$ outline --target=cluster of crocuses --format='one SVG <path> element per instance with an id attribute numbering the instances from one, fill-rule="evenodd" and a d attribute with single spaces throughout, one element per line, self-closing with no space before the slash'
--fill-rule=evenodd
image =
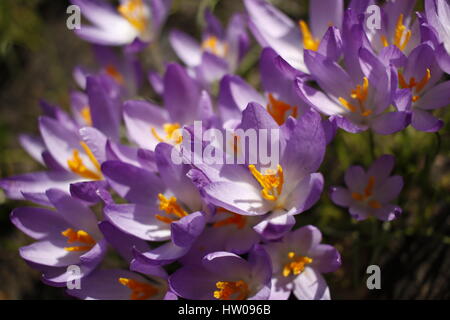
<path id="1" fill-rule="evenodd" d="M 76 31 L 79 37 L 94 44 L 99 63 L 97 71 L 77 66 L 73 75 L 80 89 L 71 93 L 71 114 L 42 100 L 41 105 L 44 113 L 39 119 L 40 137 L 20 136 L 21 145 L 47 170 L 2 179 L 0 184 L 9 198 L 26 200 L 39 206 L 16 208 L 11 215 L 12 224 L 37 241 L 20 249 L 20 255 L 32 267 L 42 272 L 42 281 L 51 286 L 66 287 L 68 281 L 79 280 L 79 288 L 66 290 L 68 294 L 83 299 L 208 299 L 231 300 L 258 299 L 288 299 L 292 293 L 299 299 L 330 299 L 330 291 L 322 274 L 336 271 L 341 265 L 340 254 L 332 245 L 322 244 L 322 233 L 314 226 L 295 227 L 322 196 L 325 179 L 319 171 L 328 145 L 332 143 L 337 129 L 355 133 L 369 130 L 386 135 L 401 131 L 410 125 L 419 131 L 436 132 L 444 125 L 432 112 L 450 103 L 450 81 L 442 82 L 443 74 L 450 72 L 450 6 L 447 0 L 425 0 L 425 12 L 415 12 L 415 0 L 393 0 L 380 4 L 379 29 L 367 25 L 367 7 L 376 4 L 370 0 L 351 0 L 348 8 L 344 8 L 343 0 L 314 0 L 309 3 L 309 21 L 295 21 L 265 0 L 243 0 L 246 12 L 234 14 L 226 30 L 210 11 L 205 12 L 205 28 L 200 41 L 183 32 L 173 29 L 169 35 L 170 45 L 183 63 L 166 63 L 163 74 L 149 70 L 147 79 L 163 102 L 161 106 L 137 98 L 145 78 L 139 58 L 147 46 L 156 46 L 172 3 L 166 0 L 121 0 L 116 8 L 101 0 L 73 0 L 89 23 Z M 261 163 L 249 163 L 247 158 L 240 164 L 174 163 L 171 156 L 179 151 L 184 135 L 179 135 L 179 129 L 191 130 L 195 121 L 201 121 L 203 127 L 221 130 L 248 129 L 279 129 L 279 163 L 269 169 Z M 359 166 L 350 166 L 345 175 L 346 187 L 333 187 L 330 196 L 334 203 L 347 208 L 352 218 L 362 220 L 372 216 L 384 221 L 395 219 L 403 212 L 395 201 L 403 186 L 403 178 L 392 174 L 395 161 L 393 155 L 382 155 L 366 170 Z M 255 89 L 235 73 L 250 47 L 250 32 L 262 48 L 259 63 L 261 90 Z M 117 253 L 127 267 L 123 269 L 107 268 L 103 262 L 106 256 Z M 68 272 L 69 266 L 78 266 L 79 273 Z M 120 54 L 110 46 L 122 47 Z M 233 150 L 238 153 L 240 146 L 236 143 Z"/>

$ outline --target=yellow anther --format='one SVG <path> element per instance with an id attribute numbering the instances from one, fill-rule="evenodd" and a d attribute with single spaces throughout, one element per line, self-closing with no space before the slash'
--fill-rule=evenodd
<path id="1" fill-rule="evenodd" d="M 131 291 L 130 299 L 133 300 L 146 300 L 154 296 L 158 293 L 158 289 L 151 285 L 152 284 L 140 282 L 136 280 L 127 278 L 119 278 L 118 281 L 124 286 L 128 287 Z"/>
<path id="2" fill-rule="evenodd" d="M 102 180 L 101 168 L 99 163 L 95 157 L 90 149 L 85 142 L 81 141 L 80 144 L 91 162 L 94 166 L 98 172 L 95 172 L 87 168 L 83 162 L 83 161 L 79 154 L 79 151 L 76 149 L 73 150 L 73 157 L 67 160 L 68 165 L 72 172 L 73 172 L 84 178 L 95 180 Z"/>
<path id="3" fill-rule="evenodd" d="M 316 51 L 318 50 L 320 44 L 320 40 L 313 37 L 308 25 L 305 21 L 301 20 L 299 23 L 300 29 L 303 36 L 303 47 L 306 49 Z"/>
<path id="4" fill-rule="evenodd" d="M 284 174 L 281 165 L 278 165 L 276 172 L 270 169 L 266 170 L 265 174 L 263 174 L 256 169 L 254 165 L 248 165 L 249 169 L 252 174 L 259 183 L 263 189 L 262 189 L 261 193 L 264 199 L 271 201 L 276 201 L 280 195 L 282 191 L 284 180 Z"/>
<path id="5" fill-rule="evenodd" d="M 296 256 L 295 252 L 289 252 L 288 254 L 288 258 L 290 261 L 285 264 L 282 272 L 284 277 L 287 277 L 292 274 L 294 275 L 298 275 L 304 271 L 305 267 L 309 264 L 313 262 L 313 259 L 309 257 L 305 256 L 301 256 L 297 257 Z"/>
<path id="6" fill-rule="evenodd" d="M 60 233 L 67 238 L 67 243 L 71 244 L 77 242 L 85 245 L 80 246 L 76 246 L 66 247 L 64 249 L 71 252 L 74 251 L 87 251 L 91 249 L 96 243 L 94 239 L 86 232 L 82 230 L 80 230 L 76 231 L 71 228 L 68 228 L 68 229 Z"/>
<path id="7" fill-rule="evenodd" d="M 224 281 L 220 281 L 216 283 L 217 291 L 214 291 L 214 298 L 221 300 L 244 300 L 248 298 L 249 294 L 249 288 L 246 282 L 242 280 L 238 280 L 240 281 L 232 282 Z"/>
<path id="8" fill-rule="evenodd" d="M 267 110 L 268 112 L 273 118 L 277 123 L 279 125 L 283 125 L 286 120 L 287 116 L 287 114 L 290 110 L 290 115 L 296 118 L 298 114 L 298 107 L 294 106 L 292 106 L 280 100 L 278 100 L 271 94 L 269 94 L 268 99 L 269 97 L 269 102 L 267 106 Z"/>
<path id="9" fill-rule="evenodd" d="M 339 96 L 338 100 L 345 108 L 351 112 L 359 112 L 361 116 L 366 117 L 372 115 L 372 110 L 365 108 L 365 104 L 368 96 L 369 84 L 368 78 L 364 76 L 362 85 L 357 85 L 356 88 L 351 91 L 350 96 L 353 99 L 357 101 L 358 105 L 353 104 L 344 98 Z"/>
<path id="10" fill-rule="evenodd" d="M 247 222 L 247 218 L 245 216 L 231 212 L 222 208 L 218 208 L 217 212 L 226 213 L 224 214 L 229 214 L 232 216 L 222 220 L 221 220 L 213 224 L 213 227 L 221 227 L 229 225 L 236 225 L 237 230 L 238 229 L 243 229 L 245 226 Z"/>
<path id="11" fill-rule="evenodd" d="M 129 0 L 123 4 L 118 6 L 118 12 L 134 27 L 141 33 L 147 30 L 149 23 L 148 16 L 148 12 L 143 0 Z"/>
<path id="12" fill-rule="evenodd" d="M 172 215 L 173 218 L 165 216 L 159 215 L 160 214 L 155 215 L 156 219 L 165 223 L 169 224 L 182 218 L 188 215 L 188 213 L 184 210 L 182 208 L 177 202 L 177 198 L 176 197 L 172 197 L 168 200 L 163 194 L 159 194 L 158 196 L 159 202 L 159 209 L 165 212 L 165 214 L 169 216 Z"/>
<path id="13" fill-rule="evenodd" d="M 411 30 L 408 30 L 406 26 L 403 23 L 404 15 L 400 14 L 397 20 L 395 32 L 394 33 L 393 44 L 403 51 L 406 47 L 410 40 L 412 34 Z M 389 42 L 386 37 L 387 36 L 382 35 L 381 38 L 382 45 L 385 47 L 389 46 Z"/>
<path id="14" fill-rule="evenodd" d="M 215 36 L 211 35 L 206 38 L 202 43 L 202 50 L 210 52 L 217 56 L 221 57 L 225 57 L 227 55 L 228 51 L 228 45 L 220 40 Z"/>
<path id="15" fill-rule="evenodd" d="M 151 131 L 153 135 L 157 140 L 161 142 L 165 142 L 173 144 L 180 144 L 182 141 L 183 137 L 179 129 L 181 128 L 180 124 L 178 123 L 166 123 L 163 125 L 163 129 L 166 134 L 166 138 L 162 138 L 157 132 L 155 128 L 151 128 Z"/>
<path id="16" fill-rule="evenodd" d="M 86 124 L 86 125 L 91 126 L 93 125 L 92 119 L 90 111 L 90 107 L 89 106 L 84 106 L 80 112 L 81 117 L 82 117 Z"/>
<path id="17" fill-rule="evenodd" d="M 116 67 L 112 65 L 108 65 L 105 69 L 106 74 L 107 74 L 111 77 L 118 83 L 120 84 L 124 84 L 124 78 L 122 74 L 118 71 Z"/>

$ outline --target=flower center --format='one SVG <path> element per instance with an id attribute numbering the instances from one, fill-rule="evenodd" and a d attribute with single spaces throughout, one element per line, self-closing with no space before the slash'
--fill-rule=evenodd
<path id="1" fill-rule="evenodd" d="M 268 112 L 273 118 L 277 123 L 279 125 L 285 124 L 284 123 L 286 119 L 288 115 L 289 116 L 288 112 L 290 111 L 290 115 L 291 115 L 295 118 L 297 117 L 298 113 L 298 107 L 294 106 L 292 106 L 280 100 L 278 100 L 271 94 L 269 94 L 269 102 L 267 106 L 267 110 Z"/>
<path id="2" fill-rule="evenodd" d="M 88 106 L 84 106 L 86 107 L 83 107 L 80 113 L 81 117 L 82 117 L 86 124 L 86 125 L 91 126 L 93 125 L 92 119 L 90 111 L 90 107 Z"/>
<path id="3" fill-rule="evenodd" d="M 338 98 L 339 102 L 348 110 L 354 113 L 360 113 L 360 115 L 366 117 L 372 115 L 372 110 L 368 110 L 364 107 L 368 96 L 369 82 L 367 77 L 364 77 L 362 85 L 357 85 L 356 88 L 351 91 L 350 97 L 356 101 L 357 105 L 354 104 L 341 97 Z"/>
<path id="4" fill-rule="evenodd" d="M 122 74 L 118 71 L 116 67 L 112 65 L 108 65 L 105 69 L 106 74 L 113 78 L 116 82 L 120 84 L 124 84 L 124 79 Z"/>
<path id="5" fill-rule="evenodd" d="M 227 55 L 228 51 L 228 45 L 227 43 L 220 40 L 215 36 L 209 36 L 203 40 L 202 45 L 202 50 L 210 52 L 219 57 L 223 58 Z"/>
<path id="6" fill-rule="evenodd" d="M 367 184 L 365 188 L 363 193 L 352 192 L 351 196 L 354 200 L 361 201 L 361 202 L 368 201 L 367 203 L 370 207 L 374 209 L 378 209 L 381 208 L 381 204 L 378 201 L 369 199 L 372 197 L 375 184 L 375 177 L 371 176 L 370 176 Z"/>
<path id="7" fill-rule="evenodd" d="M 181 128 L 180 124 L 178 123 L 165 123 L 163 126 L 163 130 L 164 130 L 166 134 L 166 138 L 162 138 L 158 133 L 155 128 L 151 128 L 151 131 L 153 135 L 157 140 L 161 142 L 165 142 L 173 144 L 180 144 L 182 141 L 183 137 L 179 129 Z"/>
<path id="8" fill-rule="evenodd" d="M 282 191 L 284 180 L 284 176 L 283 171 L 281 165 L 278 165 L 276 173 L 273 169 L 267 169 L 264 175 L 253 166 L 255 165 L 249 165 L 249 169 L 252 174 L 259 183 L 263 189 L 261 193 L 264 199 L 271 201 L 276 201 L 280 195 Z"/>
<path id="9" fill-rule="evenodd" d="M 160 221 L 169 224 L 182 218 L 189 214 L 184 210 L 181 207 L 177 202 L 177 198 L 172 196 L 169 200 L 162 194 L 158 194 L 159 204 L 159 209 L 165 212 L 165 216 L 158 214 L 154 216 Z"/>
<path id="10" fill-rule="evenodd" d="M 123 4 L 119 5 L 118 11 L 131 25 L 141 33 L 145 32 L 148 27 L 149 22 L 148 19 L 148 10 L 143 1 L 141 0 L 129 0 Z"/>
<path id="11" fill-rule="evenodd" d="M 403 22 L 404 15 L 400 14 L 398 18 L 394 35 L 393 44 L 403 51 L 409 42 L 412 34 L 411 30 L 407 29 Z M 389 43 L 385 35 L 381 36 L 381 40 L 384 47 L 390 46 L 389 45 Z"/>
<path id="12" fill-rule="evenodd" d="M 217 291 L 214 291 L 214 298 L 221 300 L 246 300 L 249 294 L 249 289 L 247 283 L 242 280 L 238 280 L 240 281 L 232 282 L 224 281 L 220 281 L 216 283 Z"/>
<path id="13" fill-rule="evenodd" d="M 217 211 L 218 212 L 226 214 L 231 215 L 230 217 L 224 219 L 217 222 L 213 224 L 213 227 L 221 227 L 231 225 L 235 225 L 237 229 L 243 229 L 245 226 L 247 222 L 247 218 L 245 216 L 231 212 L 223 208 L 218 208 Z"/>
<path id="14" fill-rule="evenodd" d="M 77 242 L 85 245 L 67 247 L 63 248 L 67 251 L 73 252 L 76 251 L 89 251 L 96 243 L 94 239 L 86 232 L 82 230 L 75 231 L 74 229 L 70 228 L 68 228 L 68 229 L 60 233 L 67 238 L 67 243 L 70 244 Z"/>
<path id="15" fill-rule="evenodd" d="M 154 296 L 158 293 L 158 289 L 151 285 L 147 283 L 139 282 L 139 281 L 127 278 L 119 278 L 118 280 L 122 285 L 127 287 L 131 290 L 131 294 L 130 296 L 131 300 L 146 300 Z"/>
<path id="16" fill-rule="evenodd" d="M 301 20 L 300 22 L 299 20 L 299 25 L 301 32 L 303 36 L 303 45 L 304 49 L 312 50 L 313 51 L 317 51 L 319 47 L 320 43 L 320 40 L 313 37 L 308 25 L 305 21 Z"/>
<path id="17" fill-rule="evenodd" d="M 284 265 L 283 270 L 282 272 L 284 277 L 287 277 L 292 274 L 294 275 L 298 275 L 304 271 L 305 267 L 309 264 L 313 262 L 313 259 L 309 257 L 305 256 L 298 256 L 297 258 L 295 252 L 289 252 L 288 254 L 289 262 L 288 262 Z"/>
<path id="18" fill-rule="evenodd" d="M 412 96 L 412 101 L 415 102 L 420 98 L 419 94 L 427 84 L 431 78 L 431 73 L 430 69 L 427 68 L 426 72 L 422 79 L 421 79 L 418 83 L 414 77 L 411 77 L 407 83 L 403 75 L 400 71 L 398 72 L 399 80 L 399 84 L 400 88 L 405 89 L 405 88 L 413 90 L 413 88 L 416 94 Z"/>
<path id="19" fill-rule="evenodd" d="M 71 171 L 75 173 L 84 178 L 95 180 L 102 180 L 101 168 L 99 163 L 95 157 L 90 149 L 85 142 L 81 141 L 80 144 L 85 152 L 89 159 L 96 169 L 96 172 L 91 170 L 85 166 L 81 157 L 78 150 L 74 148 L 72 158 L 67 160 L 67 163 Z"/>

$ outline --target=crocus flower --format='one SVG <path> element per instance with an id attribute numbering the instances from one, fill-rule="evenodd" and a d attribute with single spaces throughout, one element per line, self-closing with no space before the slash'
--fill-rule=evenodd
<path id="1" fill-rule="evenodd" d="M 434 117 L 429 111 L 447 106 L 450 102 L 450 81 L 438 83 L 441 78 L 443 73 L 437 63 L 435 56 L 435 52 L 429 44 L 423 43 L 415 48 L 408 57 L 403 69 L 398 71 L 399 84 L 400 90 L 397 91 L 396 98 L 397 107 L 412 113 L 411 124 L 417 130 L 428 132 L 434 132 L 439 130 L 443 125 L 443 121 Z"/>
<path id="2" fill-rule="evenodd" d="M 394 157 L 390 155 L 384 155 L 377 159 L 370 167 L 367 172 L 360 166 L 353 166 L 348 169 L 345 174 L 345 181 L 347 188 L 339 187 L 332 188 L 331 194 L 331 198 L 334 203 L 340 206 L 349 208 L 349 212 L 352 217 L 358 220 L 363 220 L 371 216 L 384 221 L 390 221 L 396 218 L 402 213 L 402 209 L 398 206 L 391 203 L 399 194 L 403 186 L 403 178 L 397 175 L 390 176 L 394 166 Z"/>
<path id="3" fill-rule="evenodd" d="M 245 5 L 250 18 L 249 26 L 253 34 L 262 47 L 271 47 L 285 60 L 293 67 L 303 72 L 308 73 L 308 69 L 303 60 L 303 50 L 326 51 L 328 45 L 321 45 L 321 40 L 330 25 L 340 28 L 342 24 L 343 14 L 343 1 L 339 0 L 320 0 L 310 1 L 310 14 L 309 12 L 311 30 L 305 21 L 295 22 L 279 10 L 271 5 L 267 0 L 245 0 Z"/>
<path id="4" fill-rule="evenodd" d="M 150 260 L 156 264 L 168 264 L 183 255 L 189 250 L 190 246 L 201 233 L 205 225 L 205 215 L 202 211 L 204 206 L 199 193 L 192 182 L 185 174 L 192 168 L 188 165 L 176 165 L 171 160 L 172 146 L 160 142 L 155 151 L 155 159 L 160 178 L 154 173 L 138 167 L 117 161 L 108 161 L 103 164 L 102 171 L 113 189 L 121 196 L 128 200 L 132 204 L 108 204 L 104 210 L 107 220 L 119 229 L 124 232 L 147 241 L 167 242 L 154 250 L 148 250 L 143 253 L 138 249 L 135 253 L 143 260 Z"/>
<path id="5" fill-rule="evenodd" d="M 439 44 L 436 50 L 437 58 L 439 63 L 441 67 L 446 73 L 450 74 L 450 27 L 449 23 L 450 13 L 450 5 L 448 1 L 432 0 L 425 0 L 425 10 L 427 22 L 431 25 L 437 37 Z"/>
<path id="6" fill-rule="evenodd" d="M 77 265 L 80 269 L 79 278 L 86 276 L 94 270 L 102 260 L 106 252 L 107 244 L 97 225 L 97 220 L 94 213 L 82 202 L 57 189 L 50 189 L 45 193 L 55 210 L 43 208 L 26 207 L 15 209 L 11 215 L 11 222 L 23 232 L 37 241 L 30 245 L 20 248 L 20 255 L 31 265 L 43 273 L 43 281 L 49 285 L 58 286 L 65 286 L 71 273 L 66 272 L 69 265 Z M 72 280 L 78 277 L 73 276 Z"/>
<path id="7" fill-rule="evenodd" d="M 202 163 L 193 165 L 206 177 L 199 187 L 206 200 L 212 204 L 238 214 L 253 216 L 270 214 L 254 228 L 268 238 L 278 237 L 292 227 L 295 221 L 293 215 L 304 211 L 311 207 L 319 198 L 323 185 L 323 179 L 321 174 L 316 172 L 320 165 L 324 156 L 326 140 L 320 117 L 316 112 L 305 113 L 298 121 L 291 118 L 282 129 L 279 142 L 280 147 L 279 164 L 272 163 L 270 169 L 259 164 L 218 164 L 213 166 Z M 244 111 L 240 128 L 267 129 L 281 129 L 278 125 L 262 106 L 251 102 Z"/>
<path id="8" fill-rule="evenodd" d="M 168 290 L 168 285 L 166 280 L 152 274 L 144 273 L 145 277 L 138 273 L 119 269 L 104 269 L 95 271 L 80 281 L 80 289 L 65 290 L 68 294 L 79 299 L 88 300 L 177 300 L 176 296 Z"/>
<path id="9" fill-rule="evenodd" d="M 171 290 L 179 296 L 186 299 L 199 300 L 265 300 L 269 298 L 270 292 L 270 286 L 271 270 L 270 261 L 265 250 L 258 246 L 256 246 L 250 251 L 248 261 L 235 254 L 224 252 L 216 252 L 206 255 L 202 260 L 201 265 L 196 264 L 183 267 L 170 276 L 169 281 Z"/>
<path id="10" fill-rule="evenodd" d="M 171 4 L 171 0 L 121 0 L 119 5 L 116 9 L 103 0 L 72 0 L 73 4 L 79 6 L 81 13 L 93 24 L 90 26 L 83 26 L 75 31 L 78 36 L 85 40 L 96 44 L 114 46 L 120 46 L 132 44 L 135 40 L 142 43 L 147 43 L 151 41 L 158 35 L 159 31 L 167 16 Z"/>
<path id="11" fill-rule="evenodd" d="M 203 38 L 201 44 L 184 32 L 177 30 L 172 31 L 169 38 L 173 49 L 186 66 L 193 70 L 196 76 L 203 84 L 207 84 L 217 80 L 227 73 L 233 73 L 238 67 L 241 60 L 247 52 L 249 45 L 249 41 L 246 29 L 246 22 L 244 18 L 241 14 L 237 14 L 233 15 L 226 30 L 224 30 L 220 22 L 208 9 L 205 13 L 206 27 L 203 33 Z"/>
<path id="12" fill-rule="evenodd" d="M 124 109 L 124 118 L 130 140 L 143 148 L 153 151 L 158 143 L 162 142 L 174 145 L 180 144 L 182 140 L 181 129 L 185 126 L 192 125 L 195 120 L 204 120 L 205 124 L 209 121 L 212 116 L 212 106 L 209 94 L 205 91 L 201 91 L 199 84 L 196 80 L 190 77 L 185 69 L 177 64 L 169 64 L 164 77 L 164 109 L 149 102 L 133 100 L 125 102 Z"/>
<path id="13" fill-rule="evenodd" d="M 309 108 L 298 95 L 295 89 L 295 78 L 304 76 L 304 74 L 293 68 L 271 48 L 265 48 L 262 53 L 260 59 L 260 68 L 262 85 L 265 93 L 261 94 L 241 78 L 233 75 L 227 75 L 221 80 L 218 101 L 219 110 L 225 127 L 231 127 L 230 123 L 238 123 L 241 119 L 242 112 L 250 102 L 256 102 L 264 106 L 270 114 L 279 125 L 283 124 L 289 116 L 296 118 L 304 113 Z"/>
<path id="14" fill-rule="evenodd" d="M 39 161 L 47 166 L 49 170 L 24 174 L 7 178 L 0 181 L 0 187 L 4 189 L 8 197 L 15 199 L 27 199 L 45 205 L 49 204 L 45 191 L 50 188 L 54 188 L 69 192 L 71 188 L 75 188 L 82 194 L 89 193 L 93 190 L 106 186 L 100 168 L 101 163 L 105 160 L 105 153 L 106 137 L 97 129 L 90 127 L 77 128 L 76 124 L 62 112 L 55 110 L 54 118 L 47 116 L 41 117 L 39 123 L 42 140 L 29 138 L 25 136 L 22 141 L 26 150 Z M 89 184 L 94 187 L 90 188 L 85 185 Z"/>
<path id="15" fill-rule="evenodd" d="M 297 80 L 299 92 L 310 106 L 329 116 L 335 117 L 339 126 L 343 129 L 352 133 L 363 131 L 369 128 L 380 134 L 390 134 L 404 129 L 409 123 L 408 113 L 402 110 L 394 112 L 385 112 L 392 102 L 397 85 L 397 78 L 393 67 L 387 69 L 383 62 L 367 49 L 361 48 L 359 52 L 359 59 L 360 67 L 364 76 L 360 79 L 356 79 L 336 62 L 317 52 L 311 51 L 305 51 L 305 61 L 314 79 L 325 92 L 322 92 L 313 88 L 306 82 Z"/>
<path id="16" fill-rule="evenodd" d="M 341 264 L 341 260 L 339 252 L 332 245 L 321 244 L 322 236 L 320 230 L 313 226 L 308 225 L 300 228 L 287 234 L 281 241 L 273 242 L 263 245 L 271 259 L 273 271 L 270 300 L 287 300 L 292 292 L 300 300 L 329 300 L 330 296 L 329 289 L 322 274 L 332 272 L 339 268 Z"/>

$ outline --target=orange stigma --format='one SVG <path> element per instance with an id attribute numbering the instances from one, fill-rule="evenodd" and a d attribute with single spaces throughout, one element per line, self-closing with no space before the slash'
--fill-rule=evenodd
<path id="1" fill-rule="evenodd" d="M 360 193 L 354 192 L 353 191 L 351 195 L 353 199 L 361 202 L 366 201 L 373 195 L 373 191 L 375 184 L 375 177 L 371 176 L 370 176 L 367 184 L 364 190 L 364 193 Z M 374 200 L 370 200 L 366 203 L 373 209 L 377 209 L 381 208 L 381 204 L 378 201 Z"/>
<path id="2" fill-rule="evenodd" d="M 112 65 L 108 65 L 105 69 L 106 74 L 113 78 L 116 82 L 122 85 L 125 82 L 123 77 L 122 74 L 118 71 L 116 67 Z"/>
<path id="3" fill-rule="evenodd" d="M 86 232 L 82 230 L 80 230 L 76 231 L 71 228 L 68 228 L 68 229 L 60 233 L 67 238 L 67 243 L 71 244 L 77 242 L 85 245 L 77 246 L 65 247 L 64 249 L 71 252 L 78 251 L 89 251 L 96 243 L 94 239 Z"/>
<path id="4" fill-rule="evenodd" d="M 146 300 L 154 296 L 158 293 L 158 289 L 151 285 L 147 283 L 140 282 L 136 280 L 127 278 L 119 278 L 118 281 L 124 286 L 128 287 L 131 291 L 130 299 L 133 300 Z"/>
<path id="5" fill-rule="evenodd" d="M 412 101 L 415 102 L 420 99 L 420 93 L 428 83 L 431 78 L 431 71 L 427 67 L 425 75 L 422 78 L 418 83 L 414 77 L 411 77 L 408 83 L 405 79 L 403 75 L 400 71 L 398 72 L 399 84 L 400 88 L 405 89 L 409 89 L 413 90 L 413 92 Z"/>
<path id="6" fill-rule="evenodd" d="M 226 56 L 228 52 L 228 47 L 227 43 L 223 42 L 220 40 L 215 36 L 212 35 L 207 37 L 206 38 L 202 43 L 202 50 L 210 52 L 217 56 L 222 58 Z"/>
<path id="7" fill-rule="evenodd" d="M 232 215 L 229 217 L 214 223 L 212 227 L 221 227 L 231 225 L 235 225 L 237 229 L 243 229 L 245 226 L 247 222 L 247 218 L 243 215 L 237 214 L 229 211 L 223 208 L 218 208 L 216 213 L 222 213 Z"/>
<path id="8" fill-rule="evenodd" d="M 267 110 L 268 112 L 273 118 L 277 123 L 279 125 L 283 125 L 286 120 L 287 116 L 289 116 L 288 112 L 290 111 L 290 115 L 295 118 L 297 117 L 298 113 L 298 107 L 294 106 L 292 106 L 280 100 L 277 100 L 272 94 L 268 94 L 269 102 L 267 105 Z"/>

